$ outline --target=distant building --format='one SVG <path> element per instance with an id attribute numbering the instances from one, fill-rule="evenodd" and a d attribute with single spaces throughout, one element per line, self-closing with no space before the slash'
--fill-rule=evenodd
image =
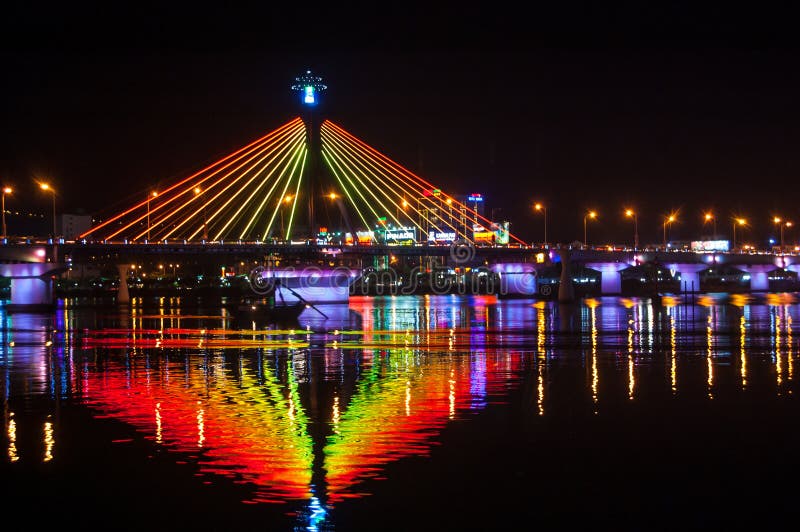
<path id="1" fill-rule="evenodd" d="M 92 219 L 90 215 L 76 214 L 62 214 L 58 216 L 57 225 L 58 234 L 66 240 L 74 240 L 78 238 L 78 236 L 84 233 L 90 229 L 92 225 Z"/>

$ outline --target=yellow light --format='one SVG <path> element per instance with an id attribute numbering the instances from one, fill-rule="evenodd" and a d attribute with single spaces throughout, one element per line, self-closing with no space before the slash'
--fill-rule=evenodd
<path id="1" fill-rule="evenodd" d="M 448 205 L 452 204 L 452 200 L 453 199 L 449 198 L 446 201 L 446 202 Z"/>
<path id="2" fill-rule="evenodd" d="M 163 269 L 163 264 L 159 264 L 159 269 Z"/>
<path id="3" fill-rule="evenodd" d="M 536 203 L 534 206 L 535 210 L 541 210 L 543 209 L 543 205 L 540 203 Z"/>
<path id="4" fill-rule="evenodd" d="M 704 218 L 706 221 L 710 221 L 713 219 L 713 215 L 710 213 L 705 213 Z"/>
<path id="5" fill-rule="evenodd" d="M 285 196 L 283 201 L 288 204 L 292 199 L 292 196 L 290 195 L 286 195 L 288 196 Z"/>
<path id="6" fill-rule="evenodd" d="M 3 193 L 6 194 L 11 194 L 13 191 L 11 187 L 4 187 L 3 189 Z"/>
<path id="7" fill-rule="evenodd" d="M 46 191 L 47 190 L 51 190 L 51 187 L 46 183 L 40 183 L 40 187 L 41 189 Z"/>
<path id="8" fill-rule="evenodd" d="M 777 224 L 781 223 L 781 218 L 776 216 L 776 217 L 773 218 L 773 222 Z"/>
<path id="9" fill-rule="evenodd" d="M 150 193 L 152 197 L 157 197 L 158 195 L 159 194 L 155 191 L 154 191 Z"/>
<path id="10" fill-rule="evenodd" d="M 793 225 L 794 224 L 790 221 L 788 221 L 785 223 L 786 227 L 792 227 Z"/>
<path id="11" fill-rule="evenodd" d="M 333 200 L 337 198 L 337 195 L 334 193 L 330 193 L 329 195 L 330 199 L 332 199 Z"/>
<path id="12" fill-rule="evenodd" d="M 200 194 L 201 190 L 200 187 L 195 187 L 194 189 L 194 193 L 195 195 Z"/>
<path id="13" fill-rule="evenodd" d="M 589 217 L 593 219 L 596 218 L 597 214 L 595 211 L 590 211 L 588 214 Z"/>
<path id="14" fill-rule="evenodd" d="M 747 220 L 743 218 L 736 218 L 736 223 L 743 226 L 747 224 Z"/>
<path id="15" fill-rule="evenodd" d="M 408 202 L 405 200 L 403 200 L 402 205 L 404 208 L 408 206 Z"/>
<path id="16" fill-rule="evenodd" d="M 675 217 L 674 215 L 670 215 L 668 218 L 668 222 L 672 223 L 673 222 L 675 221 Z"/>
<path id="17" fill-rule="evenodd" d="M 628 208 L 625 212 L 625 215 L 629 217 L 631 217 L 635 214 L 633 210 L 629 209 Z"/>

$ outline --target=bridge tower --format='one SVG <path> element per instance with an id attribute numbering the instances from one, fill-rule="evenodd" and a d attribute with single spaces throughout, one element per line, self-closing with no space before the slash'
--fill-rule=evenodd
<path id="1" fill-rule="evenodd" d="M 322 83 L 322 78 L 313 74 L 310 69 L 302 75 L 297 77 L 291 88 L 298 93 L 302 110 L 302 115 L 306 128 L 307 159 L 306 164 L 308 176 L 305 189 L 308 205 L 308 223 L 309 237 L 315 238 L 317 231 L 317 216 L 315 210 L 315 200 L 321 197 L 326 192 L 321 189 L 323 181 L 323 166 L 321 158 L 321 142 L 320 127 L 324 118 L 321 115 L 321 93 L 327 89 L 326 85 Z"/>

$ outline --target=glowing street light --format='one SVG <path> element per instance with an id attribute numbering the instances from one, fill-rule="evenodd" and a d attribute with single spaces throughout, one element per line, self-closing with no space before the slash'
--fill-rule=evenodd
<path id="1" fill-rule="evenodd" d="M 584 226 L 584 246 L 588 248 L 587 229 L 587 219 L 596 219 L 597 215 L 598 214 L 594 211 L 588 211 L 583 218 Z"/>
<path id="2" fill-rule="evenodd" d="M 151 191 L 147 198 L 147 239 L 149 243 L 150 237 L 150 200 L 158 196 L 158 193 L 155 191 Z"/>
<path id="3" fill-rule="evenodd" d="M 284 219 L 283 208 L 280 208 L 281 224 L 281 234 L 285 239 L 285 232 Z M 282 199 L 282 203 L 287 205 L 292 201 L 293 197 L 292 195 L 285 195 Z"/>
<path id="4" fill-rule="evenodd" d="M 2 190 L 2 239 L 5 239 L 7 236 L 7 231 L 5 215 L 5 196 L 8 194 L 12 194 L 13 190 L 12 187 L 4 186 Z"/>
<path id="5" fill-rule="evenodd" d="M 667 247 L 667 238 L 666 234 L 667 230 L 667 225 L 672 223 L 677 220 L 675 214 L 671 214 L 666 216 L 663 224 L 663 247 L 665 251 Z"/>
<path id="6" fill-rule="evenodd" d="M 50 192 L 52 196 L 53 216 L 53 237 L 55 240 L 56 234 L 56 220 L 55 197 L 55 191 L 53 187 L 46 183 L 39 183 L 40 189 L 46 192 Z"/>
<path id="7" fill-rule="evenodd" d="M 704 213 L 704 223 L 712 222 L 713 224 L 713 238 L 716 239 L 717 232 L 716 227 L 716 219 L 713 213 L 709 211 L 709 212 Z"/>
<path id="8" fill-rule="evenodd" d="M 202 208 L 203 222 L 203 239 L 204 241 L 208 239 L 207 229 L 206 212 L 205 204 L 204 203 Z M 194 188 L 194 192 L 195 196 L 198 196 L 204 191 L 198 186 Z"/>
<path id="9" fill-rule="evenodd" d="M 789 227 L 793 225 L 791 221 L 783 221 L 780 217 L 775 216 L 772 222 L 780 226 L 780 240 L 781 252 L 784 248 L 784 226 Z"/>
<path id="10" fill-rule="evenodd" d="M 634 224 L 634 250 L 637 250 L 639 246 L 638 225 L 636 212 L 631 209 L 626 209 L 625 213 L 626 217 L 632 217 Z"/>
<path id="11" fill-rule="evenodd" d="M 748 221 L 744 218 L 736 217 L 733 220 L 733 233 L 732 246 L 732 250 L 736 250 L 736 229 L 737 225 L 742 226 L 746 226 Z"/>
<path id="12" fill-rule="evenodd" d="M 544 241 L 545 247 L 548 247 L 547 234 L 547 211 L 545 206 L 541 203 L 538 202 L 534 204 L 534 210 L 543 212 L 544 222 Z"/>

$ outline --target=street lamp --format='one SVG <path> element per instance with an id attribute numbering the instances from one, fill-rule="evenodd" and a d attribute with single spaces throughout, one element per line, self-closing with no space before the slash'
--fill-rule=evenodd
<path id="1" fill-rule="evenodd" d="M 585 215 L 583 219 L 584 225 L 584 246 L 588 248 L 587 235 L 587 219 L 596 219 L 597 215 L 598 214 L 594 211 L 590 211 L 585 214 Z"/>
<path id="2" fill-rule="evenodd" d="M 671 214 L 666 216 L 663 224 L 663 247 L 666 252 L 667 246 L 667 238 L 666 233 L 667 229 L 667 225 L 673 223 L 676 219 L 676 215 Z"/>
<path id="3" fill-rule="evenodd" d="M 285 238 L 284 215 L 282 206 L 280 206 L 281 226 L 281 235 L 285 240 Z M 291 201 L 293 197 L 292 195 L 287 195 L 282 198 L 282 203 L 285 204 L 289 204 Z"/>
<path id="4" fill-rule="evenodd" d="M 736 250 L 736 226 L 738 225 L 742 226 L 746 226 L 747 222 L 747 220 L 746 219 L 737 217 L 738 218 L 734 218 L 733 223 L 733 231 L 732 250 Z"/>
<path id="5" fill-rule="evenodd" d="M 634 250 L 637 250 L 639 246 L 638 225 L 636 212 L 631 209 L 626 209 L 625 215 L 632 218 L 634 223 Z"/>
<path id="6" fill-rule="evenodd" d="M 534 206 L 534 210 L 543 212 L 544 220 L 544 243 L 545 247 L 548 247 L 547 234 L 547 212 L 546 207 L 542 204 L 537 202 Z"/>
<path id="7" fill-rule="evenodd" d="M 784 248 L 784 226 L 789 227 L 793 225 L 791 221 L 783 221 L 780 217 L 775 216 L 772 221 L 780 226 L 780 240 L 781 252 Z"/>
<path id="8" fill-rule="evenodd" d="M 207 229 L 206 214 L 206 209 L 204 203 L 202 208 L 203 222 L 203 239 L 204 241 L 208 239 Z M 194 192 L 195 196 L 200 195 L 203 191 L 199 186 L 194 188 Z"/>
<path id="9" fill-rule="evenodd" d="M 150 200 L 153 198 L 157 197 L 158 193 L 155 191 L 153 191 L 148 195 L 147 200 L 147 239 L 149 243 L 150 237 Z"/>
<path id="10" fill-rule="evenodd" d="M 716 233 L 717 235 L 716 226 L 716 219 L 712 212 L 708 212 L 704 213 L 704 223 L 713 222 L 713 238 L 711 239 L 716 239 Z"/>
<path id="11" fill-rule="evenodd" d="M 5 214 L 5 196 L 12 193 L 13 191 L 12 187 L 5 186 L 2 190 L 2 238 L 6 240 L 7 234 L 7 230 Z"/>
<path id="12" fill-rule="evenodd" d="M 55 191 L 49 184 L 45 183 L 40 183 L 40 189 L 44 191 L 49 191 L 52 195 L 53 217 L 53 237 L 55 240 L 56 234 L 56 220 L 55 197 Z"/>

